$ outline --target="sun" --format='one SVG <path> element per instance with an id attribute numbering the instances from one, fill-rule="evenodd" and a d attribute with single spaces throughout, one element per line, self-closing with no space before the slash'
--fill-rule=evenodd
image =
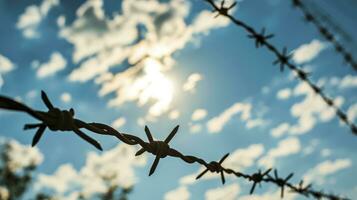
<path id="1" fill-rule="evenodd" d="M 138 88 L 142 88 L 141 94 L 139 96 L 139 105 L 142 105 L 146 103 L 150 100 L 154 100 L 155 102 L 149 109 L 148 114 L 155 117 L 160 115 L 164 112 L 168 110 L 172 101 L 174 92 L 174 88 L 172 80 L 171 80 L 162 72 L 163 66 L 158 60 L 150 58 L 146 58 L 144 62 L 143 75 L 136 83 L 137 83 Z"/>

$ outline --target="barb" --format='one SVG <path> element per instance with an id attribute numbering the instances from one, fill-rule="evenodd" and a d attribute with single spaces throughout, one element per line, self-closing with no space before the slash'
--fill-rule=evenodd
<path id="1" fill-rule="evenodd" d="M 296 74 L 299 79 L 307 84 L 317 95 L 321 97 L 324 102 L 330 107 L 334 108 L 335 111 L 340 120 L 346 124 L 350 129 L 353 134 L 357 136 L 357 126 L 347 117 L 346 113 L 335 104 L 333 100 L 324 93 L 321 88 L 314 83 L 308 76 L 309 74 L 298 67 L 290 61 L 291 56 L 288 52 L 286 47 L 283 48 L 282 52 L 278 51 L 280 50 L 267 40 L 274 36 L 271 34 L 265 35 L 265 30 L 264 28 L 260 34 L 252 27 L 244 22 L 239 20 L 233 16 L 229 14 L 229 10 L 222 4 L 219 6 L 216 5 L 213 0 L 203 0 L 210 4 L 216 12 L 220 15 L 226 17 L 232 21 L 236 26 L 241 27 L 248 33 L 248 37 L 255 40 L 256 48 L 263 46 L 276 55 L 276 60 L 272 63 L 279 66 L 282 72 L 286 67 Z M 314 18 L 310 15 L 308 15 L 307 19 Z M 300 0 L 296 0 L 293 2 L 300 2 Z M 340 45 L 339 48 L 344 49 Z"/>
<path id="2" fill-rule="evenodd" d="M 353 58 L 351 53 L 345 48 L 343 46 L 334 36 L 332 32 L 319 21 L 318 18 L 313 15 L 304 3 L 300 0 L 292 0 L 292 4 L 294 8 L 300 9 L 304 16 L 306 22 L 311 23 L 312 23 L 323 37 L 335 47 L 336 52 L 342 55 L 345 62 L 351 66 L 356 72 L 357 70 L 357 63 L 355 59 Z"/>
<path id="3" fill-rule="evenodd" d="M 281 188 L 281 197 L 283 197 L 285 187 L 288 187 L 292 193 L 293 192 L 309 197 L 311 196 L 317 199 L 326 198 L 332 200 L 340 199 L 341 200 L 348 200 L 348 198 L 343 198 L 333 194 L 329 194 L 319 191 L 311 189 L 311 185 L 303 187 L 301 181 L 298 187 L 288 182 L 292 175 L 292 173 L 285 178 L 279 177 L 276 168 L 274 171 L 274 178 L 269 175 L 271 169 L 266 170 L 263 174 L 260 169 L 259 171 L 251 174 L 247 174 L 228 168 L 222 166 L 224 160 L 228 157 L 228 153 L 221 158 L 219 162 L 213 161 L 209 162 L 197 157 L 189 155 L 185 155 L 175 149 L 170 147 L 169 143 L 178 132 L 179 126 L 176 126 L 167 137 L 166 139 L 162 141 L 153 139 L 150 129 L 145 125 L 145 132 L 149 142 L 144 142 L 141 138 L 127 133 L 121 133 L 108 125 L 100 123 L 86 123 L 78 119 L 73 118 L 74 114 L 73 108 L 68 111 L 55 108 L 49 100 L 44 92 L 42 92 L 42 98 L 45 104 L 49 108 L 48 112 L 37 111 L 30 108 L 7 97 L 0 95 L 0 109 L 4 109 L 24 112 L 41 121 L 43 123 L 35 124 L 29 124 L 25 125 L 25 129 L 39 128 L 33 140 L 33 144 L 37 143 L 46 127 L 54 131 L 74 131 L 76 134 L 80 128 L 84 128 L 98 134 L 112 136 L 129 145 L 138 145 L 142 148 L 134 155 L 138 156 L 147 151 L 156 157 L 150 169 L 149 176 L 151 176 L 155 171 L 161 158 L 170 157 L 175 157 L 180 159 L 189 164 L 197 163 L 207 168 L 195 178 L 198 179 L 208 172 L 215 173 L 220 173 L 222 182 L 223 185 L 225 181 L 224 173 L 233 175 L 238 178 L 242 178 L 253 183 L 250 194 L 254 193 L 255 186 L 264 182 L 272 183 Z M 99 142 L 97 146 L 90 140 L 85 137 L 81 137 L 98 148 Z"/>
<path id="4" fill-rule="evenodd" d="M 25 130 L 38 128 L 36 133 L 33 138 L 32 145 L 33 147 L 38 143 L 47 127 L 53 131 L 72 131 L 80 137 L 97 148 L 97 149 L 102 150 L 101 145 L 94 139 L 88 136 L 79 129 L 84 128 L 88 130 L 92 130 L 101 131 L 100 129 L 96 130 L 96 128 L 91 126 L 80 120 L 74 118 L 74 111 L 72 108 L 69 110 L 61 110 L 58 108 L 54 107 L 44 91 L 41 91 L 41 96 L 42 100 L 48 109 L 48 111 L 46 112 L 34 110 L 28 107 L 27 106 L 9 98 L 8 97 L 0 96 L 0 108 L 5 109 L 16 111 L 25 112 L 43 123 L 31 124 L 25 124 L 24 129 Z"/>

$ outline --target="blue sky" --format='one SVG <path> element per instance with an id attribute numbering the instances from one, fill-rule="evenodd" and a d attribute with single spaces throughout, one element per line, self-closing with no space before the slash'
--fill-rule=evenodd
<path id="1" fill-rule="evenodd" d="M 230 23 L 222 17 L 214 18 L 208 11 L 212 9 L 202 1 L 162 1 L 150 4 L 115 1 L 60 1 L 52 0 L 16 2 L 0 0 L 0 21 L 2 25 L 0 41 L 0 72 L 3 82 L 0 88 L 1 94 L 17 98 L 33 108 L 46 109 L 40 100 L 40 91 L 45 90 L 55 105 L 63 109 L 74 108 L 77 117 L 89 122 L 93 121 L 112 124 L 117 120 L 117 129 L 145 138 L 144 125 L 148 125 L 156 138 L 162 139 L 179 123 L 180 129 L 170 145 L 186 154 L 199 156 L 207 160 L 216 160 L 229 151 L 232 155 L 227 165 L 248 173 L 274 166 L 284 175 L 295 172 L 292 181 L 297 183 L 303 177 L 313 182 L 316 188 L 347 195 L 352 198 L 357 195 L 356 172 L 354 168 L 357 158 L 354 152 L 356 138 L 324 105 L 322 101 L 288 71 L 280 72 L 277 66 L 271 64 L 276 58 L 265 49 L 255 49 L 253 41 L 246 37 L 247 33 Z M 356 95 L 357 78 L 352 68 L 344 63 L 340 55 L 336 54 L 332 46 L 319 35 L 314 26 L 303 21 L 301 12 L 292 8 L 290 1 L 276 0 L 244 0 L 239 2 L 234 15 L 259 30 L 263 28 L 276 35 L 271 41 L 280 49 L 286 46 L 291 51 L 295 52 L 293 59 L 296 64 L 311 72 L 312 80 L 323 86 L 325 93 L 335 98 L 336 102 L 354 121 L 357 114 Z M 161 161 L 155 174 L 151 178 L 147 176 L 154 155 L 146 155 L 146 165 L 138 165 L 134 171 L 137 182 L 131 199 L 169 199 L 168 191 L 176 195 L 190 196 L 190 199 L 209 199 L 226 192 L 232 195 L 231 199 L 247 199 L 250 187 L 244 180 L 229 177 L 226 187 L 222 187 L 218 176 L 193 183 L 187 177 L 198 174 L 199 165 L 190 165 L 178 160 L 169 158 Z M 69 163 L 78 171 L 86 164 L 87 154 L 95 149 L 70 133 L 54 133 L 47 131 L 38 146 L 45 159 L 39 167 L 38 174 L 53 174 L 62 164 Z M 356 3 L 351 0 L 339 1 L 320 1 L 315 2 L 352 36 L 357 32 L 356 24 L 353 20 L 356 16 Z M 30 144 L 33 132 L 22 130 L 22 125 L 32 121 L 27 115 L 0 111 L 1 136 L 18 140 L 22 144 Z M 263 184 L 263 188 L 258 188 L 256 198 L 275 199 L 275 196 L 264 196 L 278 191 L 275 186 Z M 116 148 L 118 141 L 109 137 L 91 135 L 100 141 L 105 150 Z M 356 47 L 353 42 L 347 42 L 340 38 L 341 42 L 356 55 Z M 148 54 L 149 58 L 135 66 L 131 66 L 143 55 Z M 291 195 L 291 199 L 301 199 Z"/>

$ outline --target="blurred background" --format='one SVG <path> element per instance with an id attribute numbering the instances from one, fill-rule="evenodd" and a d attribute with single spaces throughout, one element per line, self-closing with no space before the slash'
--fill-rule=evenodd
<path id="1" fill-rule="evenodd" d="M 89 0 L 85 1 L 53 0 L 0 0 L 0 93 L 14 98 L 35 109 L 46 110 L 40 98 L 40 91 L 45 90 L 54 105 L 63 109 L 75 108 L 77 118 L 90 122 L 106 123 L 121 131 L 133 134 L 146 140 L 144 125 L 148 126 L 156 139 L 164 139 L 177 124 L 181 127 L 170 145 L 184 154 L 198 156 L 208 161 L 217 160 L 227 153 L 231 153 L 223 165 L 246 173 L 253 173 L 260 169 L 277 168 L 282 177 L 294 172 L 292 182 L 297 183 L 302 179 L 316 188 L 354 198 L 357 194 L 356 170 L 354 166 L 357 161 L 355 152 L 357 139 L 314 92 L 288 70 L 280 72 L 279 67 L 272 64 L 276 57 L 264 48 L 256 49 L 253 40 L 247 38 L 247 33 L 222 16 L 215 18 L 211 6 L 202 0 Z M 228 175 L 226 185 L 221 185 L 219 174 L 207 175 L 196 182 L 195 178 L 202 169 L 196 164 L 189 165 L 178 159 L 168 158 L 162 160 L 152 176 L 147 176 L 154 156 L 147 153 L 135 158 L 138 147 L 129 146 L 111 137 L 89 134 L 101 142 L 104 151 L 100 152 L 70 132 L 52 132 L 47 130 L 36 148 L 30 147 L 34 131 L 22 131 L 24 123 L 36 122 L 25 114 L 14 113 L 0 110 L 1 156 L 0 199 L 210 199 L 269 199 L 280 199 L 280 189 L 270 184 L 262 184 L 261 188 L 257 187 L 254 195 L 249 195 L 251 183 Z M 356 122 L 357 110 L 357 82 L 356 71 L 335 51 L 333 46 L 320 35 L 315 26 L 305 21 L 302 12 L 292 6 L 292 0 L 239 0 L 230 13 L 258 30 L 265 28 L 267 33 L 276 34 L 270 41 L 280 49 L 287 47 L 294 63 L 311 73 L 311 77 L 347 114 L 352 121 Z M 357 2 L 353 0 L 338 1 L 330 0 L 302 1 L 352 55 L 357 57 L 356 33 Z M 285 199 L 303 199 L 305 198 L 286 191 Z M 225 1 L 229 6 L 232 1 Z"/>

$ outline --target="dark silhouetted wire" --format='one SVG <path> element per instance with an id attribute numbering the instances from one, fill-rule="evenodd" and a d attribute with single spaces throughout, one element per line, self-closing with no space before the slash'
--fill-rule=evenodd
<path id="1" fill-rule="evenodd" d="M 261 47 L 265 47 L 276 56 L 276 60 L 272 63 L 279 66 L 282 72 L 286 67 L 295 73 L 299 79 L 307 84 L 317 95 L 321 97 L 324 102 L 330 107 L 335 109 L 336 114 L 342 122 L 346 124 L 354 135 L 357 135 L 357 127 L 352 121 L 348 119 L 347 114 L 335 104 L 333 100 L 324 93 L 321 88 L 311 81 L 308 76 L 308 73 L 297 67 L 294 63 L 290 61 L 292 55 L 288 53 L 285 46 L 281 52 L 271 43 L 268 40 L 273 37 L 273 34 L 265 34 L 265 30 L 264 28 L 260 34 L 251 26 L 229 14 L 229 9 L 233 8 L 233 6 L 226 7 L 223 0 L 219 7 L 214 2 L 213 0 L 202 0 L 209 3 L 213 8 L 213 12 L 215 12 L 222 16 L 226 17 L 232 21 L 237 27 L 241 27 L 249 34 L 248 37 L 255 40 L 255 44 L 257 48 Z M 314 17 L 311 14 L 306 17 L 310 20 Z M 299 5 L 300 0 L 294 0 L 294 4 L 295 3 Z M 347 60 L 350 60 L 351 56 L 349 54 Z M 339 49 L 343 50 L 342 46 L 339 46 Z"/>
<path id="2" fill-rule="evenodd" d="M 356 72 L 357 70 L 357 63 L 350 52 L 342 45 L 328 28 L 322 24 L 319 20 L 308 8 L 301 0 L 292 0 L 293 6 L 296 8 L 300 9 L 303 13 L 305 20 L 310 23 L 314 25 L 321 35 L 335 47 L 336 52 L 342 55 L 345 62 L 351 66 Z"/>
<path id="3" fill-rule="evenodd" d="M 43 122 L 40 124 L 29 124 L 25 125 L 25 129 L 40 128 L 33 138 L 33 144 L 36 144 L 43 133 L 39 134 L 39 130 L 45 129 L 42 127 L 49 127 L 50 130 L 57 131 L 73 131 L 78 134 L 80 128 L 84 128 L 98 134 L 112 136 L 129 145 L 140 145 L 141 149 L 134 155 L 138 156 L 146 152 L 153 154 L 155 159 L 150 169 L 149 176 L 151 176 L 155 171 L 160 159 L 168 156 L 178 158 L 189 164 L 198 163 L 206 168 L 203 172 L 198 175 L 196 179 L 201 178 L 206 172 L 219 173 L 223 184 L 225 183 L 224 173 L 234 175 L 239 178 L 242 178 L 253 183 L 250 194 L 254 193 L 255 186 L 264 182 L 274 184 L 281 188 L 281 198 L 284 194 L 285 188 L 290 188 L 290 191 L 308 197 L 313 197 L 317 199 L 326 198 L 332 200 L 340 199 L 341 200 L 346 200 L 349 198 L 343 198 L 336 195 L 324 193 L 324 192 L 311 189 L 311 185 L 304 187 L 302 180 L 299 185 L 294 185 L 288 182 L 293 175 L 292 173 L 285 178 L 279 177 L 276 168 L 274 171 L 274 177 L 269 175 L 271 169 L 269 169 L 262 174 L 260 170 L 252 174 L 246 174 L 222 166 L 223 161 L 227 158 L 229 154 L 224 155 L 219 162 L 213 161 L 207 162 L 203 159 L 189 155 L 185 155 L 170 146 L 169 143 L 174 137 L 178 131 L 179 126 L 176 126 L 167 137 L 165 140 L 154 140 L 150 130 L 146 125 L 145 128 L 145 132 L 148 139 L 148 142 L 143 141 L 142 139 L 134 135 L 123 133 L 121 133 L 108 125 L 100 123 L 86 123 L 78 119 L 73 118 L 75 110 L 71 109 L 68 111 L 55 108 L 49 100 L 44 92 L 42 92 L 42 99 L 49 110 L 48 112 L 37 111 L 30 108 L 25 105 L 5 96 L 0 96 L 0 109 L 5 109 L 15 111 L 22 111 Z M 85 140 L 101 150 L 100 144 L 87 136 L 79 135 Z"/>

